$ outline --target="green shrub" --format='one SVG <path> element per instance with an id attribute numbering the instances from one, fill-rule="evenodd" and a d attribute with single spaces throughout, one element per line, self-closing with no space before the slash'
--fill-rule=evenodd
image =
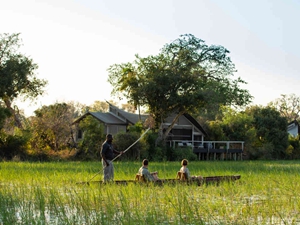
<path id="1" fill-rule="evenodd" d="M 156 147 L 152 149 L 149 152 L 149 160 L 154 161 L 164 161 L 166 158 L 166 149 L 163 147 Z"/>
<path id="2" fill-rule="evenodd" d="M 145 146 L 143 140 L 141 140 L 132 146 L 131 146 L 140 136 L 140 134 L 136 132 L 130 132 L 126 133 L 122 132 L 123 133 L 118 133 L 118 134 L 114 136 L 114 139 L 113 144 L 115 149 L 119 151 L 123 151 L 127 150 L 125 154 L 120 157 L 121 159 L 132 160 L 139 160 L 141 156 L 141 152 L 144 152 Z"/>
<path id="3" fill-rule="evenodd" d="M 176 148 L 172 150 L 172 156 L 171 160 L 174 161 L 181 161 L 182 159 L 186 159 L 190 161 L 196 160 L 197 158 L 196 154 L 193 153 L 193 149 L 188 147 L 186 148 Z"/>
<path id="4" fill-rule="evenodd" d="M 271 154 L 274 152 L 274 146 L 270 143 L 266 143 L 259 147 L 251 147 L 247 148 L 247 152 L 249 153 L 249 159 L 252 160 L 261 160 L 272 159 L 276 158 Z"/>
<path id="5" fill-rule="evenodd" d="M 290 158 L 295 159 L 300 159 L 300 146 L 299 135 L 295 137 L 289 136 L 289 146 L 287 150 L 290 150 L 292 147 L 292 151 L 290 155 L 289 154 Z"/>
<path id="6" fill-rule="evenodd" d="M 25 137 L 16 135 L 8 135 L 4 133 L 1 133 L 0 138 L 0 157 L 5 158 L 10 161 L 13 157 L 17 156 L 21 158 L 24 158 L 26 154 L 25 149 L 27 143 L 27 139 Z"/>
<path id="7" fill-rule="evenodd" d="M 85 133 L 84 134 L 83 138 L 78 144 L 79 154 L 76 156 L 87 160 L 95 158 L 100 157 L 99 151 L 104 140 L 104 131 L 103 133 L 104 128 L 103 124 L 99 124 L 99 123 L 95 118 L 91 117 L 87 117 L 85 120 L 81 121 L 79 125 L 81 130 Z"/>

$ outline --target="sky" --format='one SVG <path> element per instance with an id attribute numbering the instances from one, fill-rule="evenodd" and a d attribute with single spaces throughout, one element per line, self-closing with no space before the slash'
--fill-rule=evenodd
<path id="1" fill-rule="evenodd" d="M 111 94 L 112 86 L 107 82 L 108 76 L 107 68 L 114 64 L 133 62 L 136 53 L 143 57 L 157 54 L 164 45 L 173 41 L 183 34 L 191 34 L 203 40 L 209 45 L 222 45 L 230 51 L 230 56 L 237 69 L 236 77 L 240 77 L 248 83 L 242 87 L 248 90 L 254 98 L 252 104 L 264 106 L 278 98 L 283 94 L 300 96 L 300 42 L 300 31 L 299 27 L 300 15 L 300 0 L 184 0 L 155 0 L 149 1 L 137 0 L 11 0 L 0 0 L 0 33 L 20 33 L 23 45 L 20 51 L 30 57 L 40 66 L 36 72 L 37 77 L 48 81 L 45 94 L 37 99 L 36 103 L 24 102 L 17 102 L 18 107 L 28 116 L 33 115 L 33 111 L 44 105 L 73 101 L 88 105 L 92 104 L 96 101 L 115 100 Z"/>

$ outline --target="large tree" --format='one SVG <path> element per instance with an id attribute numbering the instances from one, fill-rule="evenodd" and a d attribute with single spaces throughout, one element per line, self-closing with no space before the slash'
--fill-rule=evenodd
<path id="1" fill-rule="evenodd" d="M 261 108 L 262 107 L 252 106 L 254 107 L 247 108 L 246 111 L 247 114 L 252 115 L 253 119 L 253 127 L 255 128 L 257 137 L 259 141 L 262 145 L 269 144 L 271 145 L 270 153 L 272 158 L 281 159 L 285 156 L 285 151 L 288 145 L 288 137 L 287 128 L 288 124 L 286 118 L 280 115 L 280 113 L 274 108 L 269 106 Z"/>
<path id="2" fill-rule="evenodd" d="M 281 97 L 269 103 L 269 106 L 274 107 L 279 111 L 281 115 L 287 118 L 288 122 L 290 122 L 294 120 L 299 120 L 300 116 L 300 97 L 295 95 L 296 94 L 285 95 L 287 94 L 282 94 Z"/>
<path id="3" fill-rule="evenodd" d="M 75 110 L 74 105 L 65 103 L 56 103 L 53 105 L 43 106 L 35 111 L 35 117 L 32 117 L 31 119 L 33 131 L 33 138 L 31 142 L 32 146 L 37 149 L 49 148 L 56 151 L 57 151 L 67 147 L 70 141 L 71 131 L 70 125 L 74 119 L 74 114 Z"/>
<path id="4" fill-rule="evenodd" d="M 170 44 L 166 44 L 156 56 L 149 56 L 143 59 L 137 55 L 134 63 L 114 64 L 108 68 L 109 76 L 108 80 L 113 87 L 113 93 L 123 94 L 130 102 L 136 106 L 146 106 L 156 121 L 157 128 L 171 113 L 176 113 L 174 120 L 162 137 L 164 140 L 180 116 L 186 113 L 194 113 L 200 110 L 204 110 L 211 105 L 234 105 L 243 106 L 250 102 L 252 97 L 247 90 L 240 88 L 240 84 L 246 83 L 240 78 L 234 78 L 235 66 L 228 55 L 229 51 L 225 47 L 213 45 L 209 46 L 202 40 L 190 34 L 186 34 L 181 36 Z"/>
<path id="5" fill-rule="evenodd" d="M 239 111 L 230 107 L 221 107 L 221 115 L 217 120 L 208 122 L 209 124 L 209 128 L 208 132 L 210 133 L 210 140 L 225 140 L 234 141 L 232 140 L 245 141 L 247 145 L 253 142 L 256 134 L 252 124 L 253 124 L 253 119 L 252 115 L 243 111 Z M 218 135 L 218 133 L 222 133 L 218 130 L 222 131 L 223 136 Z"/>
<path id="6" fill-rule="evenodd" d="M 232 108 L 226 107 L 221 107 L 222 114 L 214 121 L 210 121 L 208 125 L 208 130 L 211 140 L 237 140 L 245 142 L 245 153 L 252 159 L 282 159 L 286 157 L 286 149 L 288 145 L 287 120 L 273 107 L 250 106 L 243 111 L 236 110 Z"/>
<path id="7" fill-rule="evenodd" d="M 43 89 L 47 83 L 47 81 L 37 78 L 35 72 L 38 67 L 33 61 L 32 59 L 22 54 L 18 51 L 21 44 L 21 40 L 18 33 L 12 34 L 2 33 L 4 34 L 0 34 L 0 100 L 11 113 L 14 116 L 15 122 L 18 127 L 22 127 L 21 121 L 20 121 L 17 108 L 14 104 L 15 99 L 28 100 L 26 99 L 33 100 L 38 96 L 44 93 Z"/>

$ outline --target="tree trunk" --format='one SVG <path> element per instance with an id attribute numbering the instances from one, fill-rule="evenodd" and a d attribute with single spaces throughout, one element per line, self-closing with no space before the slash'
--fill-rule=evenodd
<path id="1" fill-rule="evenodd" d="M 183 115 L 185 113 L 183 112 L 179 112 L 174 118 L 172 122 L 165 132 L 163 133 L 162 134 L 162 140 L 165 142 L 168 136 L 168 135 L 173 128 L 176 122 L 178 121 L 179 117 Z"/>
<path id="2" fill-rule="evenodd" d="M 185 112 L 183 111 L 181 112 L 179 112 L 174 118 L 172 122 L 169 126 L 165 132 L 164 133 L 161 129 L 160 131 L 157 139 L 156 140 L 156 147 L 160 141 L 161 142 L 165 144 L 166 140 L 168 136 L 168 135 L 173 128 L 175 124 L 178 120 L 180 116 L 182 116 Z M 162 125 L 162 122 L 161 123 Z"/>
<path id="3" fill-rule="evenodd" d="M 23 127 L 21 121 L 19 117 L 19 113 L 17 112 L 16 111 L 16 110 L 11 107 L 11 102 L 7 99 L 4 100 L 4 101 L 7 108 L 12 114 L 14 118 L 15 124 L 17 127 L 22 129 Z"/>
<path id="4" fill-rule="evenodd" d="M 138 109 L 139 121 L 141 121 L 140 106 L 141 105 L 138 105 Z"/>

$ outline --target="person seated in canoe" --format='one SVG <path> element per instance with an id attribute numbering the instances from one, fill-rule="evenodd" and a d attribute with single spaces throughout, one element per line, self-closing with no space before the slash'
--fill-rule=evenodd
<path id="1" fill-rule="evenodd" d="M 149 162 L 148 159 L 144 159 L 142 162 L 142 168 L 141 166 L 138 172 L 138 174 L 143 176 L 146 182 L 147 181 L 156 181 L 161 180 L 158 177 L 158 172 L 149 172 L 148 167 Z"/>
<path id="2" fill-rule="evenodd" d="M 189 180 L 203 180 L 203 177 L 201 176 L 194 176 L 190 175 L 190 172 L 188 168 L 187 169 L 188 161 L 187 159 L 183 159 L 181 162 L 181 166 L 183 167 L 180 168 L 180 172 L 185 174 L 186 178 Z"/>

